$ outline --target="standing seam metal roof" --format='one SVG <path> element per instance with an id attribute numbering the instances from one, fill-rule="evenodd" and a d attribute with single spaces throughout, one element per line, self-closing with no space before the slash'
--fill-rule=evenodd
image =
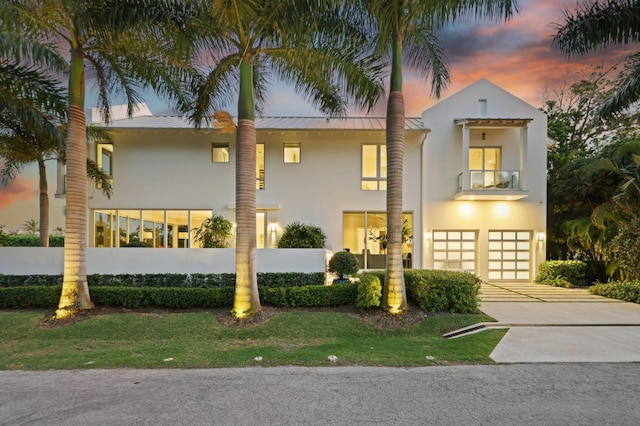
<path id="1" fill-rule="evenodd" d="M 256 129 L 261 130 L 336 130 L 381 131 L 386 129 L 386 119 L 382 117 L 359 117 L 337 118 L 313 117 L 259 117 L 255 119 Z M 159 129 L 181 129 L 194 128 L 193 124 L 185 117 L 173 116 L 145 116 L 113 121 L 108 127 L 120 129 L 146 129 L 150 128 Z M 405 131 L 426 131 L 420 118 L 405 118 Z M 201 128 L 213 129 L 213 125 L 208 125 Z"/>

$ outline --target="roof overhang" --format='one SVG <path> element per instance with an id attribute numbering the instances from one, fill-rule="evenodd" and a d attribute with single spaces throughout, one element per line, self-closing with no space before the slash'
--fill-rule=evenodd
<path id="1" fill-rule="evenodd" d="M 529 195 L 529 191 L 515 190 L 505 190 L 501 189 L 497 190 L 492 190 L 482 189 L 480 190 L 464 190 L 456 194 L 454 198 L 455 200 L 466 201 L 516 201 L 525 198 Z"/>
<path id="2" fill-rule="evenodd" d="M 527 127 L 529 123 L 534 120 L 531 118 L 462 118 L 460 119 L 454 119 L 456 125 L 477 128 L 514 128 Z"/>

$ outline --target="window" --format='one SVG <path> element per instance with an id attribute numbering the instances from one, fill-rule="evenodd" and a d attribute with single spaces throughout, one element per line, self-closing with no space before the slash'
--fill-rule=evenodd
<path id="1" fill-rule="evenodd" d="M 258 143 L 256 147 L 256 189 L 265 189 L 265 145 L 262 143 Z"/>
<path id="2" fill-rule="evenodd" d="M 212 143 L 212 163 L 229 163 L 229 147 L 228 143 Z"/>
<path id="3" fill-rule="evenodd" d="M 385 269 L 386 265 L 387 241 L 387 214 L 382 212 L 344 212 L 343 217 L 343 248 L 356 255 L 361 269 Z M 412 263 L 413 217 L 412 213 L 403 213 L 402 217 L 403 221 L 402 238 L 403 266 L 411 269 Z"/>
<path id="4" fill-rule="evenodd" d="M 107 175 L 111 184 L 112 184 L 113 172 L 113 163 L 112 159 L 113 153 L 113 145 L 104 143 L 97 143 L 97 149 L 96 162 L 98 167 L 103 173 Z M 101 186 L 99 180 L 97 187 L 100 188 Z M 66 180 L 65 182 L 65 193 L 66 191 Z"/>
<path id="5" fill-rule="evenodd" d="M 382 144 L 364 144 L 362 147 L 362 171 L 361 190 L 387 190 L 387 185 L 386 179 L 387 177 L 387 160 L 386 145 Z"/>
<path id="6" fill-rule="evenodd" d="M 497 147 L 474 147 L 469 149 L 469 163 L 471 183 L 471 187 L 475 189 L 484 188 L 491 188 L 496 186 L 499 182 L 501 178 L 500 170 L 501 168 L 501 148 Z"/>
<path id="7" fill-rule="evenodd" d="M 300 143 L 285 143 L 283 151 L 283 159 L 284 163 L 300 163 L 301 159 L 301 150 Z"/>

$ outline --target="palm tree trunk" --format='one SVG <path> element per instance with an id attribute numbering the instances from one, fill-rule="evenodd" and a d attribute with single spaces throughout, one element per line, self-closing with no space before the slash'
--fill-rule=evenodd
<path id="1" fill-rule="evenodd" d="M 40 247 L 48 247 L 49 245 L 48 231 L 49 227 L 49 209 L 48 186 L 45 163 L 43 158 L 38 158 L 39 174 L 39 206 L 40 215 L 39 222 L 40 226 L 39 230 L 40 238 Z"/>
<path id="2" fill-rule="evenodd" d="M 383 288 L 382 308 L 393 314 L 397 314 L 408 310 L 402 259 L 402 221 L 403 187 L 404 135 L 405 124 L 404 111 L 404 103 L 402 89 L 402 44 L 401 39 L 397 34 L 392 49 L 391 86 L 387 108 L 386 146 L 387 150 L 387 196 L 386 200 L 387 208 L 387 259 L 385 281 Z"/>
<path id="3" fill-rule="evenodd" d="M 232 315 L 238 318 L 242 318 L 253 314 L 261 309 L 257 283 L 256 258 L 256 136 L 254 118 L 253 89 L 253 68 L 250 62 L 245 59 L 240 66 L 241 75 L 240 81 L 239 117 L 236 138 L 236 220 L 237 224 L 236 247 L 236 281 L 234 303 Z"/>
<path id="4" fill-rule="evenodd" d="M 56 313 L 56 319 L 74 315 L 76 311 L 92 309 L 94 305 L 90 298 L 86 274 L 87 216 L 87 176 L 86 163 L 87 159 L 86 136 L 86 129 L 84 109 L 84 65 L 82 52 L 77 49 L 72 49 L 69 83 L 69 102 L 67 148 L 67 182 L 64 257 L 64 273 L 61 298 Z"/>

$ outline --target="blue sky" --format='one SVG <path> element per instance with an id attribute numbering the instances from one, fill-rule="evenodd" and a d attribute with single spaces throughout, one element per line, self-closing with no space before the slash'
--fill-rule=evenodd
<path id="1" fill-rule="evenodd" d="M 554 25 L 562 21 L 564 10 L 573 10 L 578 2 L 574 0 L 520 0 L 520 13 L 507 23 L 481 22 L 459 23 L 442 32 L 441 37 L 447 56 L 452 77 L 452 83 L 443 94 L 444 98 L 481 78 L 486 78 L 536 107 L 542 106 L 546 93 L 560 89 L 588 74 L 600 65 L 607 67 L 617 59 L 632 52 L 623 48 L 602 50 L 586 57 L 564 58 L 551 48 L 551 39 L 555 33 Z M 8 187 L 0 186 L 0 224 L 4 224 L 7 230 L 16 230 L 26 219 L 38 219 L 38 187 L 37 170 L 35 166 L 26 168 Z M 319 116 L 318 112 L 286 86 L 274 82 L 264 114 L 270 116 Z M 419 116 L 423 110 L 438 101 L 430 97 L 430 87 L 414 72 L 406 71 L 404 82 L 406 116 Z M 48 164 L 51 229 L 64 226 L 64 200 L 58 200 L 53 197 L 55 190 L 55 164 Z M 148 96 L 146 100 L 152 112 L 157 115 L 172 115 L 171 107 L 163 101 L 153 96 Z M 385 101 L 381 101 L 370 116 L 385 116 Z M 87 108 L 96 107 L 95 96 L 88 96 Z M 364 115 L 358 111 L 353 111 L 351 115 Z M 234 105 L 229 105 L 229 110 L 233 115 Z M 117 99 L 111 103 L 119 103 Z"/>

